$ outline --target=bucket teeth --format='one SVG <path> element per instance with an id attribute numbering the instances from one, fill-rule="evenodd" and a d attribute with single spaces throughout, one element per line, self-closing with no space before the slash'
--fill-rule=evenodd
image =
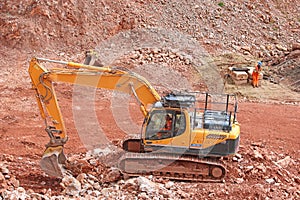
<path id="1" fill-rule="evenodd" d="M 67 159 L 63 151 L 62 149 L 62 151 L 58 156 L 58 163 L 61 164 L 65 164 L 65 163 Z"/>

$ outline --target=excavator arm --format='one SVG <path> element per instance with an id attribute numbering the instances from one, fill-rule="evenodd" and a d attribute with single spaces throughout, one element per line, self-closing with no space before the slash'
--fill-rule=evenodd
<path id="1" fill-rule="evenodd" d="M 155 90 L 147 80 L 141 76 L 133 72 L 111 67 L 101 67 L 88 65 L 77 63 L 52 60 L 41 58 L 33 58 L 30 63 L 29 70 L 33 88 L 36 92 L 36 97 L 39 109 L 42 117 L 45 121 L 46 127 L 46 131 L 50 137 L 50 141 L 46 146 L 41 162 L 41 168 L 48 174 L 52 176 L 61 177 L 63 176 L 62 168 L 61 164 L 65 162 L 66 158 L 63 152 L 63 147 L 67 140 L 68 139 L 62 115 L 58 103 L 55 91 L 53 85 L 54 82 L 62 82 L 88 86 L 119 91 L 133 95 L 136 99 L 144 116 L 147 116 L 149 106 L 158 101 L 160 101 L 161 98 Z M 53 68 L 49 69 L 44 67 L 40 62 L 46 62 L 54 64 L 59 64 L 65 66 L 60 68 Z"/>

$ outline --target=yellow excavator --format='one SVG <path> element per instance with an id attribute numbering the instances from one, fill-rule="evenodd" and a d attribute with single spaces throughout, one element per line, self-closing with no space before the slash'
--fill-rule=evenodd
<path id="1" fill-rule="evenodd" d="M 142 125 L 141 137 L 137 139 L 128 139 L 123 142 L 123 148 L 126 153 L 119 159 L 118 166 L 122 173 L 127 176 L 150 175 L 165 177 L 170 179 L 217 182 L 222 181 L 227 171 L 219 158 L 226 156 L 233 155 L 238 151 L 240 132 L 240 125 L 237 121 L 237 100 L 234 94 L 213 94 L 197 92 L 174 92 L 161 97 L 145 78 L 133 72 L 116 67 L 108 67 L 89 65 L 91 59 L 88 55 L 85 64 L 52 60 L 43 58 L 34 58 L 30 61 L 29 72 L 32 82 L 32 86 L 36 93 L 36 97 L 41 115 L 46 123 L 46 131 L 50 138 L 40 162 L 41 167 L 49 176 L 64 177 L 63 166 L 67 159 L 62 149 L 68 139 L 64 123 L 55 92 L 53 82 L 63 82 L 119 91 L 132 95 L 136 99 L 145 118 Z M 48 67 L 42 66 L 43 62 L 64 66 L 59 68 Z M 75 81 L 80 78 L 80 83 Z"/>

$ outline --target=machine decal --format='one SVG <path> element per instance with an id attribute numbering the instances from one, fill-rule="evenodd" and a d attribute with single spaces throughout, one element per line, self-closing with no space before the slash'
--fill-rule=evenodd
<path id="1" fill-rule="evenodd" d="M 206 136 L 206 139 L 210 139 L 221 140 L 226 138 L 226 135 L 212 134 L 210 134 Z"/>

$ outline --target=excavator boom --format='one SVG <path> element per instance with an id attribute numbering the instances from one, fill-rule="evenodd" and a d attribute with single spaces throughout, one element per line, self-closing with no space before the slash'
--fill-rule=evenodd
<path id="1" fill-rule="evenodd" d="M 66 159 L 63 152 L 63 147 L 67 140 L 67 135 L 62 115 L 57 100 L 56 94 L 53 85 L 54 82 L 61 82 L 94 87 L 119 91 L 133 95 L 136 99 L 144 116 L 147 116 L 149 111 L 147 107 L 160 100 L 160 97 L 147 80 L 141 76 L 132 72 L 122 70 L 118 68 L 92 66 L 78 63 L 52 60 L 41 58 L 33 58 L 30 63 L 29 70 L 28 69 L 32 82 L 32 86 L 36 93 L 36 97 L 42 118 L 45 120 L 46 130 L 50 138 L 50 140 L 46 147 L 40 164 L 43 170 L 48 174 L 53 176 L 62 177 L 62 169 L 60 164 L 64 163 Z M 56 68 L 46 69 L 40 62 L 44 62 L 60 64 L 66 66 L 63 68 Z"/>

